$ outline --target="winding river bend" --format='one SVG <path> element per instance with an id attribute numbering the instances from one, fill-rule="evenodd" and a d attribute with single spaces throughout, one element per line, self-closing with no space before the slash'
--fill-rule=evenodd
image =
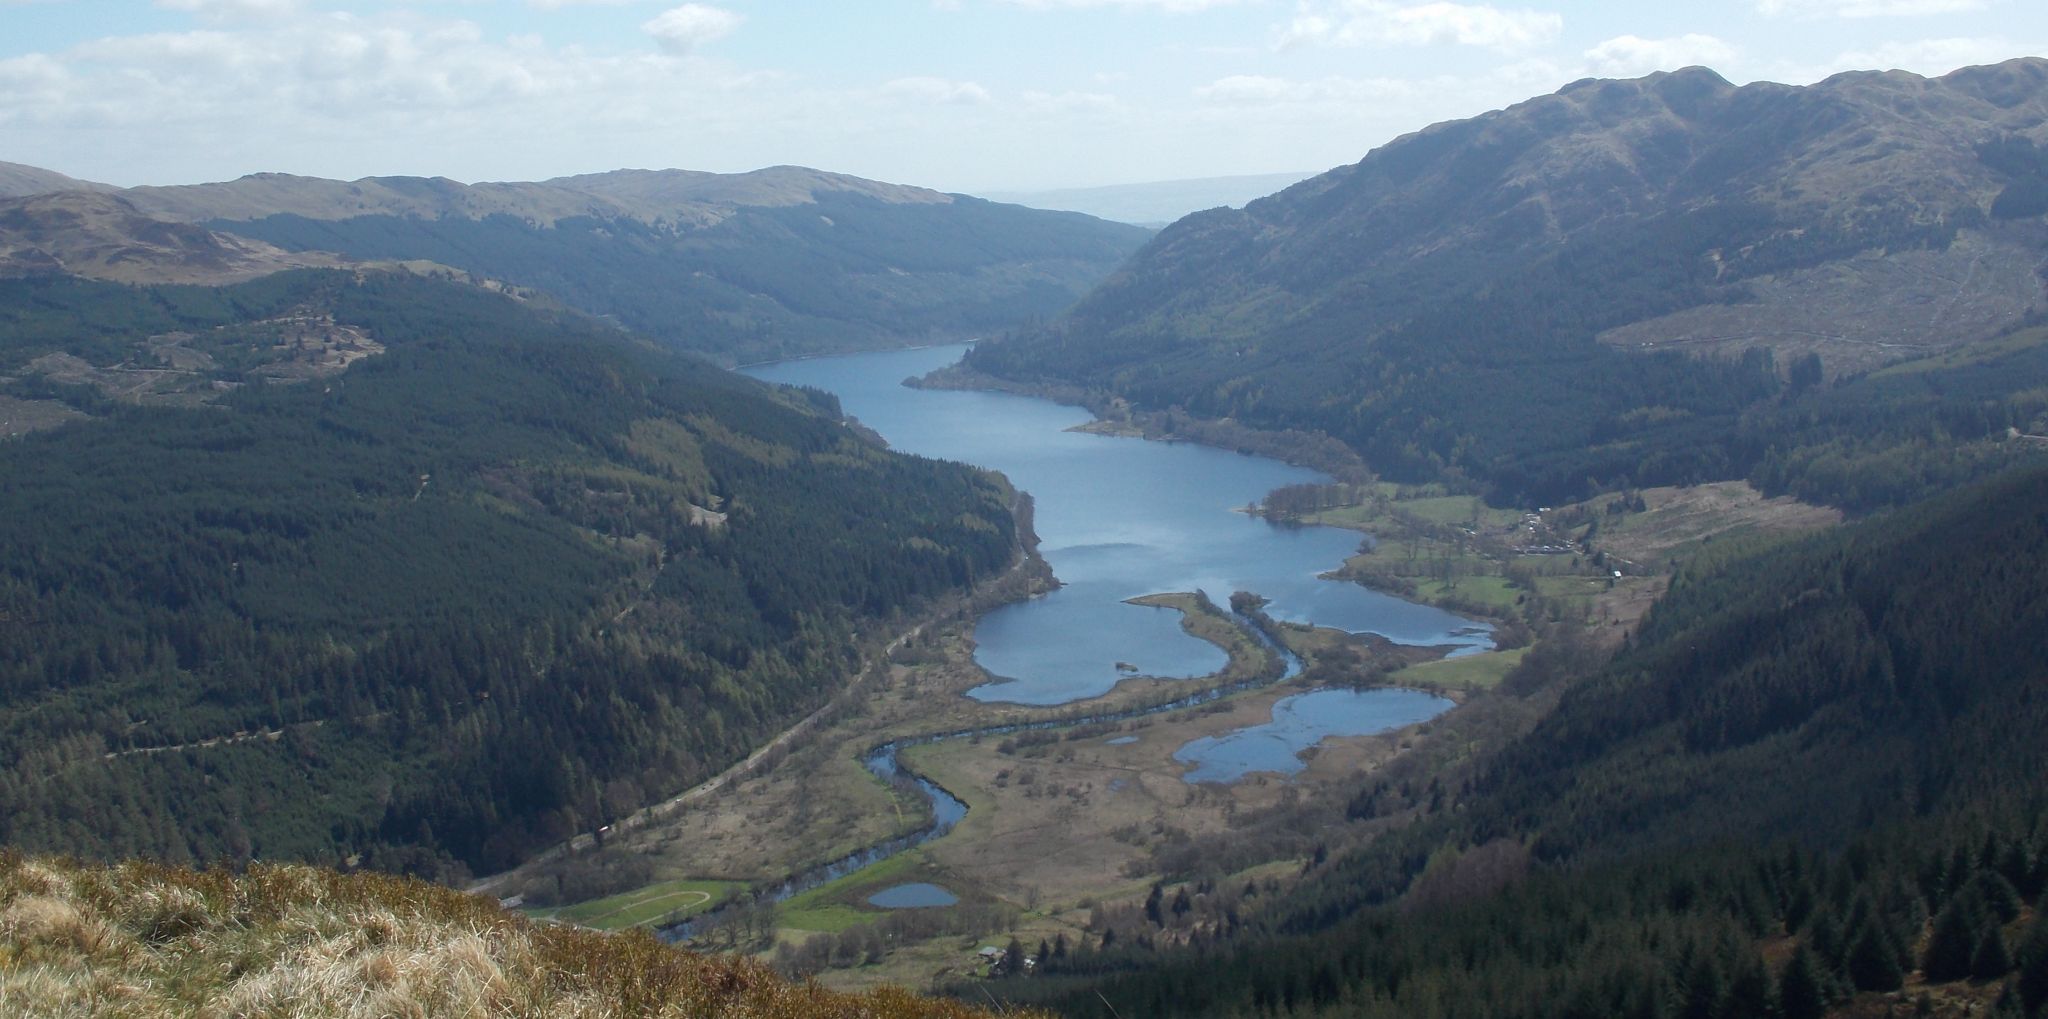
<path id="1" fill-rule="evenodd" d="M 1175 610 L 1126 604 L 1126 599 L 1150 593 L 1205 591 L 1217 598 L 1248 590 L 1268 599 L 1263 610 L 1276 619 L 1379 634 L 1400 643 L 1453 646 L 1458 654 L 1492 647 L 1487 625 L 1345 583 L 1319 579 L 1357 549 L 1359 535 L 1335 528 L 1278 526 L 1236 511 L 1279 486 L 1328 480 L 1317 472 L 1269 459 L 1195 445 L 1070 432 L 1091 419 L 1086 410 L 1011 394 L 911 389 L 901 383 L 959 360 L 964 345 L 774 363 L 745 370 L 765 381 L 810 386 L 837 394 L 844 410 L 902 451 L 996 469 L 1033 497 L 1040 551 L 1063 586 L 1050 594 L 994 610 L 976 623 L 976 661 L 997 680 L 969 692 L 979 700 L 1051 707 L 1102 695 L 1131 671 L 1161 678 L 1188 678 L 1217 673 L 1227 662 L 1219 647 L 1185 633 Z M 762 892 L 770 900 L 784 899 L 941 836 L 966 816 L 966 803 L 900 763 L 901 742 L 874 746 L 863 760 L 883 780 L 913 782 L 932 805 L 934 820 L 922 829 L 821 865 Z M 1293 674 L 1299 664 L 1282 651 L 1283 671 L 1233 688 L 1205 690 L 1164 704 L 1025 726 L 997 726 L 928 735 L 917 743 L 1111 721 L 1192 705 Z M 708 921 L 703 916 L 663 931 L 672 939 L 688 938 Z"/>

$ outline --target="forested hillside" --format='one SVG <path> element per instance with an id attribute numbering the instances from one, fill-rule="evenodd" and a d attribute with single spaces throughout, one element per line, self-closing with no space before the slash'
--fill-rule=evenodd
<path id="1" fill-rule="evenodd" d="M 0 282 L 0 369 L 16 402 L 61 403 L 95 416 L 0 446 L 0 842 L 98 857 L 350 860 L 440 874 L 503 867 L 544 844 L 593 828 L 720 769 L 824 699 L 856 666 L 855 632 L 1006 567 L 1016 549 L 1006 484 L 977 470 L 886 453 L 845 428 L 829 395 L 780 393 L 574 316 L 549 316 L 499 294 L 400 274 L 302 271 L 228 288 L 119 286 L 64 278 Z"/>
<path id="2" fill-rule="evenodd" d="M 1074 956 L 1061 978 L 1014 985 L 1021 997 L 1053 997 L 1071 1014 L 1586 1015 L 1816 1016 L 1856 992 L 1896 992 L 1910 977 L 1946 1015 L 1997 1005 L 2003 1015 L 2033 1014 L 2048 1004 L 2048 924 L 2031 904 L 2048 888 L 2048 815 L 2039 776 L 2048 772 L 2048 471 L 2034 469 L 1814 539 L 1693 562 L 1611 664 L 1567 689 L 1557 709 L 1468 783 L 1445 789 L 1417 822 L 1312 870 L 1287 900 L 1203 948 L 1174 952 L 1132 947 L 1133 937 Z M 1397 809 L 1400 791 L 1368 786 L 1351 808 L 1360 817 Z M 1537 696 L 1545 683 L 1575 682 L 1525 666 L 1505 687 L 1511 696 Z"/>
<path id="3" fill-rule="evenodd" d="M 2048 237 L 2036 207 L 2048 62 L 2029 58 L 1928 79 L 1900 72 L 1841 75 L 1805 89 L 1764 83 L 1737 88 L 1699 67 L 1630 81 L 1585 81 L 1499 112 L 1433 127 L 1382 146 L 1363 159 L 1245 207 L 1197 214 L 1169 227 L 1104 285 L 1059 320 L 978 346 L 969 366 L 1014 381 L 1075 386 L 1211 418 L 1233 417 L 1261 428 L 1319 430 L 1348 442 L 1381 472 L 1418 481 L 1462 472 L 1501 502 L 1560 502 L 1605 488 L 1756 475 L 1797 490 L 1796 468 L 1828 454 L 1854 459 L 1869 449 L 1816 449 L 1853 438 L 1857 398 L 1831 402 L 1817 393 L 1905 358 L 1934 354 L 2009 334 L 2043 305 L 2039 271 Z M 2035 401 L 2009 376 L 1955 401 L 1966 426 L 1943 435 L 1965 441 L 2026 427 Z M 1929 435 L 1950 427 L 1944 413 L 1917 413 L 1898 429 Z"/>
<path id="4" fill-rule="evenodd" d="M 280 214 L 247 221 L 214 220 L 207 225 L 297 251 L 331 251 L 366 259 L 425 259 L 546 291 L 575 306 L 685 348 L 740 362 L 910 342 L 972 338 L 1057 314 L 1105 275 L 1148 235 L 1141 229 L 1069 213 L 1045 212 L 958 196 L 943 202 L 892 203 L 864 194 L 822 192 L 803 204 L 737 206 L 711 224 L 690 228 L 623 217 L 580 216 L 543 224 L 508 215 L 430 219 L 390 215 L 326 219 Z"/>
<path id="5" fill-rule="evenodd" d="M 1055 316 L 1107 275 L 1152 234 L 1140 227 L 790 166 L 740 173 L 622 170 L 532 182 L 461 183 L 443 178 L 373 177 L 349 182 L 266 172 L 211 184 L 114 189 L 15 164 L 0 164 L 0 197 L 38 195 L 36 209 L 87 202 L 77 191 L 106 191 L 97 204 L 118 206 L 119 216 L 97 215 L 98 228 L 111 218 L 158 221 L 125 231 L 124 243 L 160 246 L 165 238 L 216 231 L 218 243 L 266 250 L 275 270 L 289 262 L 263 242 L 287 249 L 298 265 L 331 265 L 330 252 L 365 260 L 428 261 L 517 287 L 542 289 L 563 302 L 670 344 L 730 363 L 974 338 Z M 132 282 L 231 282 L 190 274 L 146 278 L 162 261 L 133 257 L 103 242 L 88 260 L 75 236 L 62 251 L 38 249 L 40 260 L 10 266 L 0 242 L 0 277 L 47 272 L 46 262 L 73 257 L 72 272 Z"/>

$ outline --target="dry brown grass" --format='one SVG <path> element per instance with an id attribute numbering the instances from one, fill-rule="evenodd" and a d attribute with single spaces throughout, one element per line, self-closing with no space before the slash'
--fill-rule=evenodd
<path id="1" fill-rule="evenodd" d="M 109 867 L 28 858 L 0 850 L 0 1010 L 11 1016 L 426 1017 L 866 1017 L 967 1017 L 987 1014 L 957 1002 L 922 998 L 895 988 L 855 996 L 785 981 L 751 960 L 699 956 L 672 948 L 641 931 L 617 935 L 536 923 L 502 910 L 493 901 L 406 879 L 293 866 L 256 866 L 241 874 L 132 863 Z"/>

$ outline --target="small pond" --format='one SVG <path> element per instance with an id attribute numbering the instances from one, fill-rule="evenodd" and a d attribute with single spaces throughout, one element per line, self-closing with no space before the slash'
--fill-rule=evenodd
<path id="1" fill-rule="evenodd" d="M 957 903 L 957 897 L 945 888 L 931 883 L 909 883 L 891 887 L 869 897 L 867 901 L 874 906 L 893 909 L 944 907 Z"/>
<path id="2" fill-rule="evenodd" d="M 1194 739 L 1175 752 L 1174 759 L 1195 767 L 1183 776 L 1186 782 L 1233 782 L 1252 772 L 1299 773 L 1305 766 L 1299 755 L 1328 737 L 1366 735 L 1390 731 L 1431 719 L 1455 706 L 1453 701 L 1417 690 L 1398 688 L 1326 689 L 1284 698 L 1273 706 L 1272 721 L 1218 736 Z"/>

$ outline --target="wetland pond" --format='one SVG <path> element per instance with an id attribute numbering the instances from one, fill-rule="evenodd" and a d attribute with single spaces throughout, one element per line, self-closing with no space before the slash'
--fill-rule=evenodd
<path id="1" fill-rule="evenodd" d="M 910 883 L 893 886 L 868 897 L 867 902 L 878 907 L 892 909 L 927 908 L 950 906 L 958 901 L 957 897 L 945 888 L 929 883 Z"/>
<path id="2" fill-rule="evenodd" d="M 1092 418 L 1084 409 L 1006 393 L 911 389 L 902 382 L 955 362 L 966 347 L 952 346 L 780 362 L 744 370 L 762 380 L 815 387 L 836 394 L 844 410 L 902 451 L 996 469 L 1033 497 L 1040 551 L 1064 586 L 1046 595 L 999 608 L 977 622 L 975 660 L 998 680 L 969 693 L 982 701 L 1056 705 L 1102 695 L 1131 673 L 1183 679 L 1216 673 L 1227 661 L 1219 647 L 1184 633 L 1175 610 L 1125 604 L 1125 599 L 1152 593 L 1204 591 L 1220 603 L 1239 590 L 1267 598 L 1266 612 L 1277 619 L 1378 634 L 1405 645 L 1453 645 L 1462 653 L 1489 649 L 1493 638 L 1487 625 L 1350 584 L 1319 579 L 1356 551 L 1361 535 L 1338 528 L 1280 526 L 1236 511 L 1283 485 L 1326 481 L 1320 473 L 1278 461 L 1204 446 L 1069 432 Z"/>
<path id="3" fill-rule="evenodd" d="M 1274 705 L 1270 722 L 1188 742 L 1173 754 L 1176 760 L 1196 766 L 1183 777 L 1188 783 L 1233 782 L 1252 772 L 1298 773 L 1306 766 L 1299 754 L 1330 736 L 1366 735 L 1392 731 L 1433 718 L 1455 706 L 1450 700 L 1417 690 L 1394 688 L 1323 689 L 1284 698 Z"/>

